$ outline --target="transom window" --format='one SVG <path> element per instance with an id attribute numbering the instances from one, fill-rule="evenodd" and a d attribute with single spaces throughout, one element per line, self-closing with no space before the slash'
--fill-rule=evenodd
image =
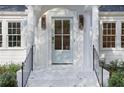
<path id="1" fill-rule="evenodd" d="M 8 47 L 21 47 L 21 26 L 20 22 L 9 22 L 8 25 Z"/>
<path id="2" fill-rule="evenodd" d="M 123 47 L 124 49 L 124 23 L 122 23 L 121 26 L 121 47 Z"/>
<path id="3" fill-rule="evenodd" d="M 2 23 L 0 21 L 0 47 L 2 47 Z"/>
<path id="4" fill-rule="evenodd" d="M 116 28 L 116 24 L 114 23 L 103 23 L 103 39 L 102 37 L 103 41 L 103 48 L 114 48 L 115 46 L 115 42 Z"/>

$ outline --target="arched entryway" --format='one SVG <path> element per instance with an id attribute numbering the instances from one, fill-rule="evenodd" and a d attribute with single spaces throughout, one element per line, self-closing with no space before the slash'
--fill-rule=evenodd
<path id="1" fill-rule="evenodd" d="M 36 56 L 35 55 L 38 65 L 43 66 L 49 66 L 55 64 L 68 65 L 66 64 L 73 65 L 79 63 L 79 60 L 81 57 L 83 53 L 81 51 L 79 55 L 79 49 L 78 44 L 79 46 L 79 41 L 81 42 L 80 45 L 82 46 L 80 46 L 83 50 L 83 31 L 79 31 L 78 24 L 78 11 L 73 10 L 65 8 L 53 8 L 44 13 L 39 19 L 38 24 L 38 28 L 36 32 L 35 31 L 35 36 L 36 54 L 35 52 Z M 45 14 L 46 24 L 46 29 L 42 28 L 42 18 Z M 79 38 L 80 35 L 80 40 Z M 81 35 L 82 33 L 82 37 Z M 80 58 L 79 57 L 80 55 Z"/>
<path id="2" fill-rule="evenodd" d="M 33 12 L 31 18 L 34 20 L 29 22 L 34 23 L 33 27 L 34 27 L 33 31 L 34 49 L 34 72 L 30 75 L 33 77 L 33 81 L 32 79 L 29 80 L 29 84 L 37 83 L 35 81 L 39 80 L 37 85 L 45 86 L 44 84 L 51 86 L 47 82 L 47 81 L 54 86 L 74 86 L 76 83 L 77 87 L 82 80 L 83 83 L 83 80 L 87 81 L 91 83 L 93 78 L 94 79 L 93 83 L 97 84 L 97 81 L 94 73 L 92 70 L 92 33 L 91 29 L 92 23 L 92 8 L 88 6 L 32 6 L 31 8 Z M 83 15 L 84 19 L 84 27 L 83 29 L 79 29 L 79 15 Z M 41 23 L 42 23 L 41 19 L 43 15 L 46 15 L 46 28 L 42 30 Z M 53 66 L 53 64 L 61 64 L 59 63 L 64 64 L 64 65 L 61 65 Z M 94 77 L 92 78 L 90 82 L 89 80 L 90 76 Z M 66 64 L 71 64 L 69 65 L 65 65 Z M 65 30 L 66 27 L 66 32 Z M 43 82 L 45 83 L 40 83 Z M 83 86 L 85 85 L 84 83 Z"/>

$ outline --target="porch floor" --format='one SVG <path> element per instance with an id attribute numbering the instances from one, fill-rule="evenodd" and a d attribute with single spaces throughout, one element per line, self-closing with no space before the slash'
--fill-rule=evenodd
<path id="1" fill-rule="evenodd" d="M 41 69 L 34 70 L 31 74 L 28 81 L 27 86 L 28 87 L 99 87 L 99 83 L 98 82 L 94 71 L 88 72 L 85 71 L 85 72 L 78 70 L 77 69 L 70 66 L 52 66 L 51 68 Z"/>

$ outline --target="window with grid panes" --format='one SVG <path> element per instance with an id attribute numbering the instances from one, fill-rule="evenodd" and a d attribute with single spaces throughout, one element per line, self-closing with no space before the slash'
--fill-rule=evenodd
<path id="1" fill-rule="evenodd" d="M 2 47 L 2 23 L 0 21 L 0 47 Z"/>
<path id="2" fill-rule="evenodd" d="M 102 37 L 103 41 L 103 48 L 115 48 L 115 42 L 116 28 L 116 24 L 114 23 L 103 23 L 103 39 Z"/>
<path id="3" fill-rule="evenodd" d="M 9 22 L 8 25 L 8 47 L 21 47 L 21 26 L 20 22 Z"/>
<path id="4" fill-rule="evenodd" d="M 124 48 L 124 23 L 122 23 L 121 26 L 121 47 Z"/>

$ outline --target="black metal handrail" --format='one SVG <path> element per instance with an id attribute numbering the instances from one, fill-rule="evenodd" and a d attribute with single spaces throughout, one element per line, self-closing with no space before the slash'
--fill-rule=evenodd
<path id="1" fill-rule="evenodd" d="M 103 86 L 103 69 L 100 65 L 100 59 L 98 54 L 94 46 L 93 47 L 93 70 L 94 70 L 97 77 L 97 79 L 99 83 L 100 86 Z"/>
<path id="2" fill-rule="evenodd" d="M 24 62 L 22 62 L 22 87 L 25 87 L 26 85 L 31 72 L 33 69 L 33 45 L 30 49 L 28 54 Z"/>

